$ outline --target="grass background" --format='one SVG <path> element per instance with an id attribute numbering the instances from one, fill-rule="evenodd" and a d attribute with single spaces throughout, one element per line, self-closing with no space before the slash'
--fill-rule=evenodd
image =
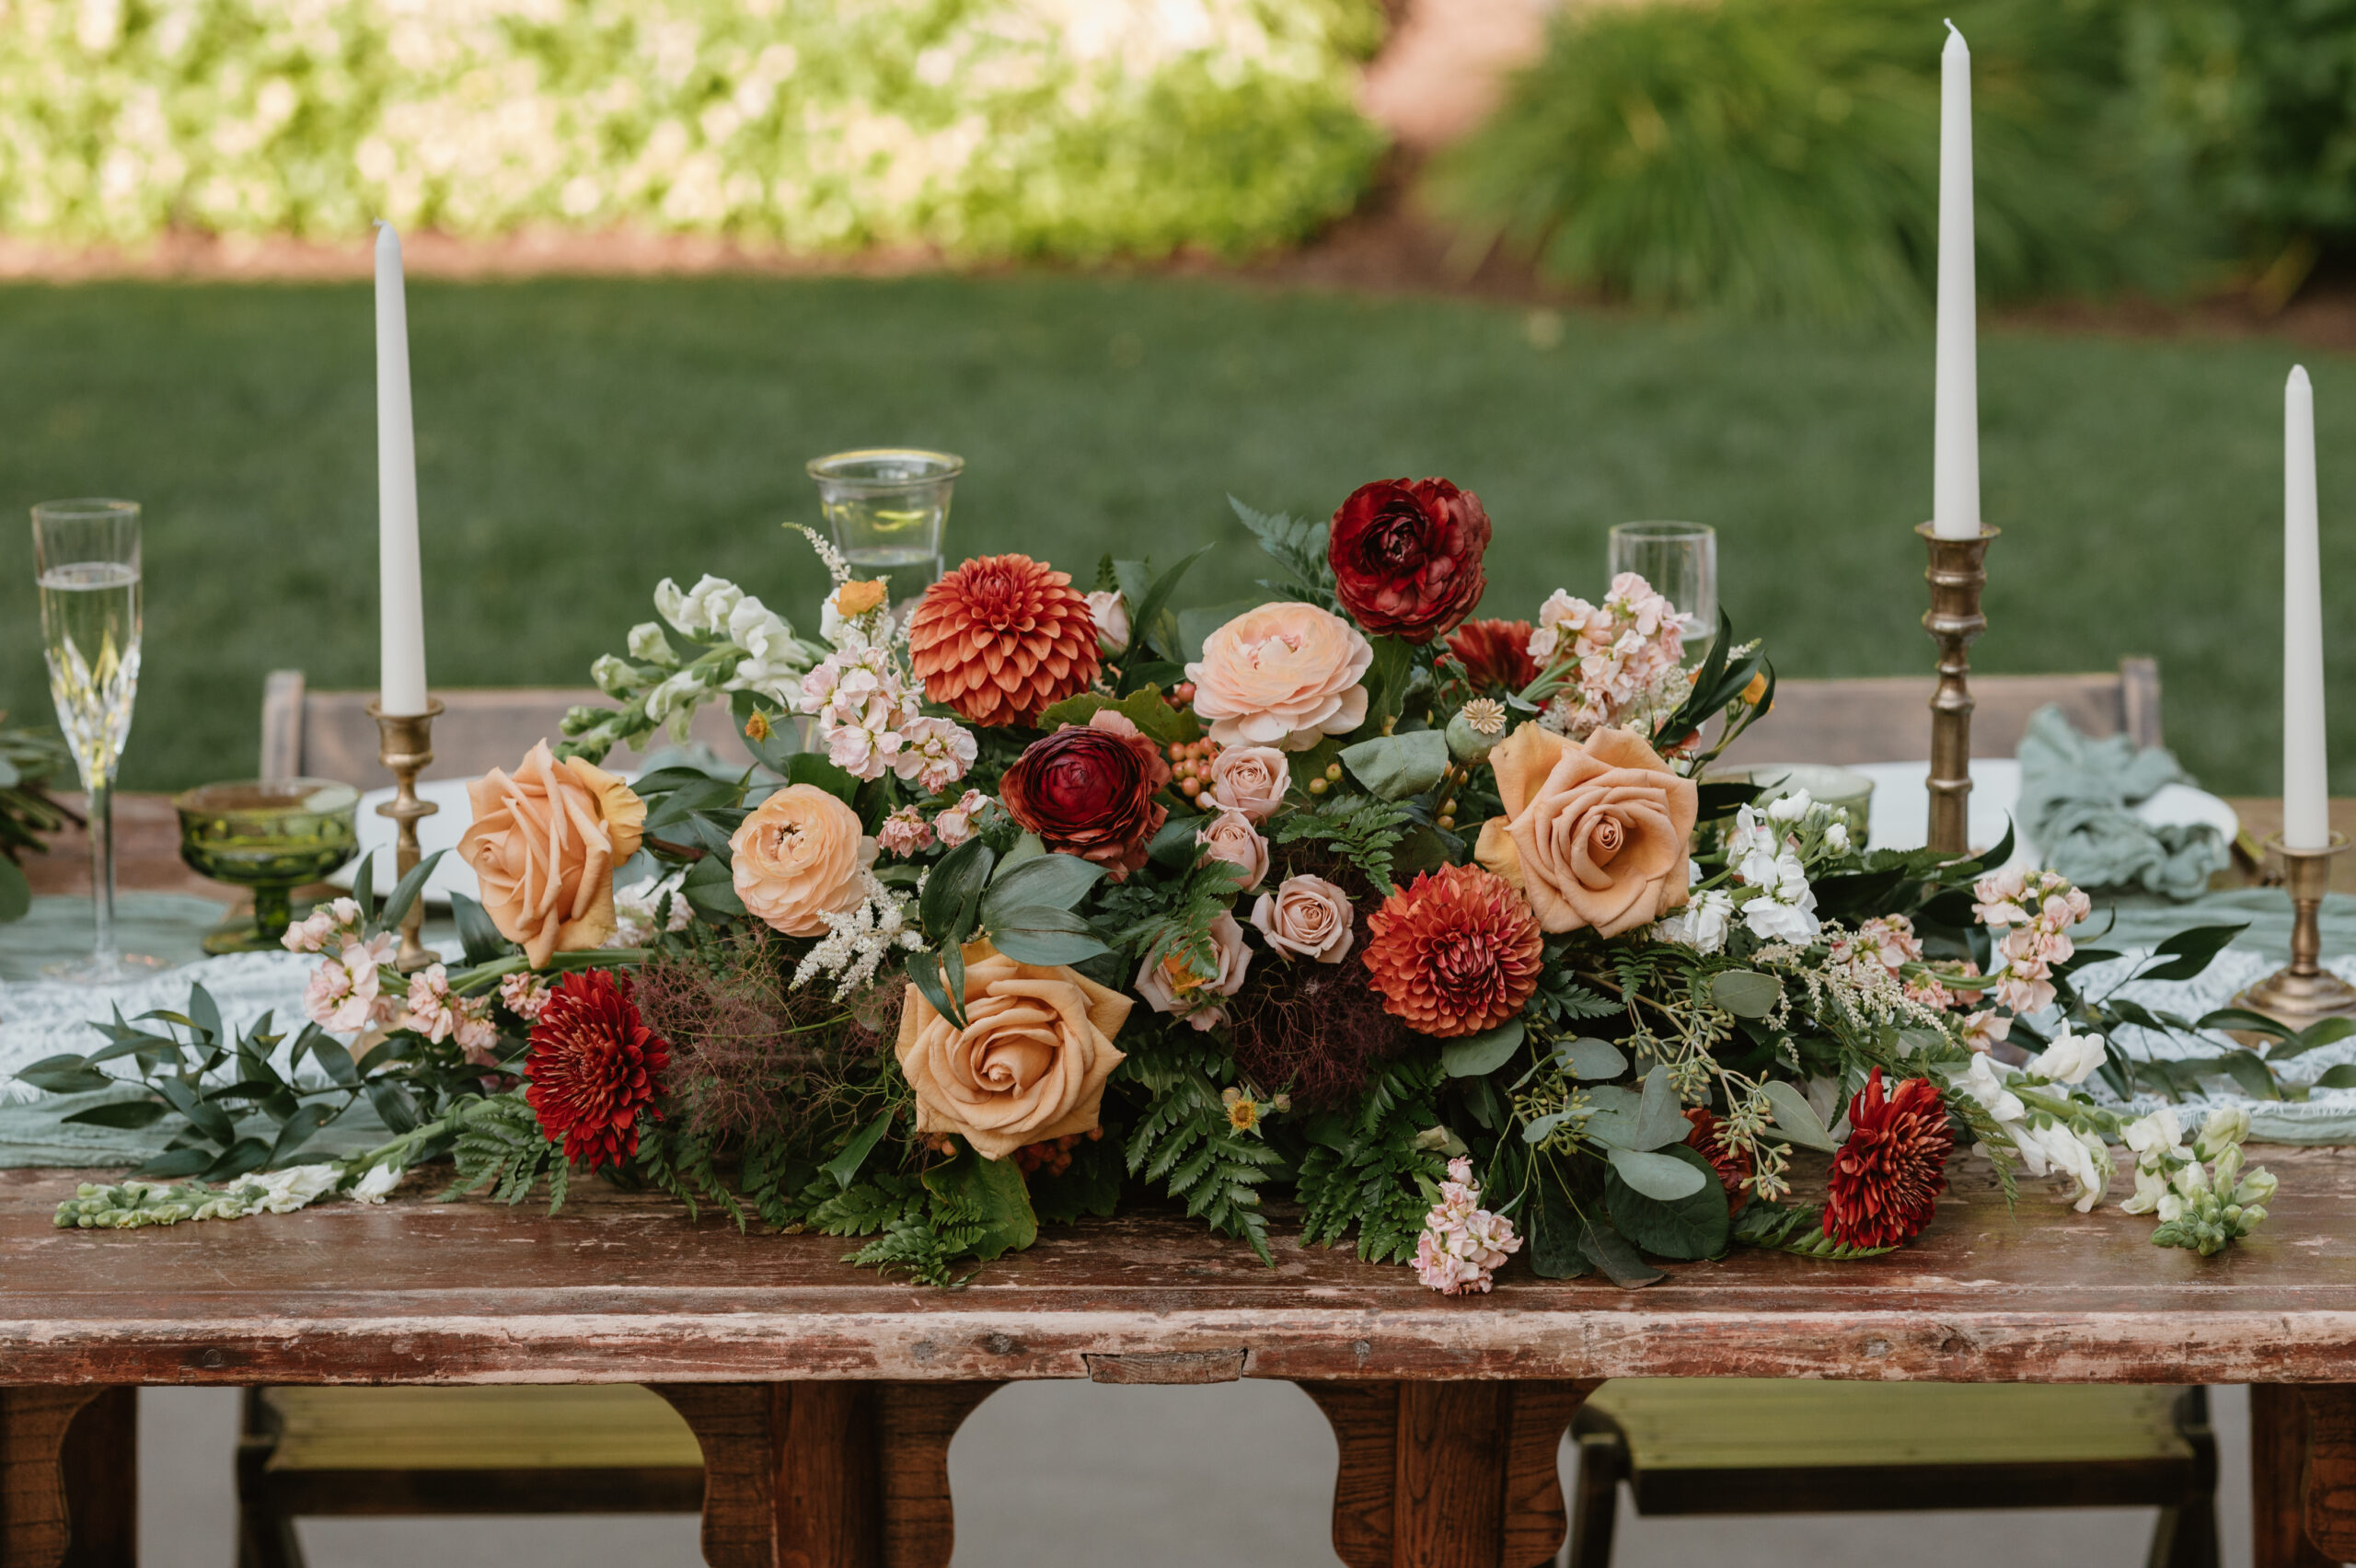
<path id="1" fill-rule="evenodd" d="M 951 556 L 1018 548 L 1089 576 L 1102 550 L 1172 556 L 1208 537 L 1232 543 L 1195 569 L 1194 602 L 1231 599 L 1259 569 L 1222 496 L 1321 515 L 1368 478 L 1442 473 L 1481 494 L 1497 525 L 1485 614 L 1529 616 L 1551 587 L 1600 593 L 1607 526 L 1633 517 L 1689 517 L 1720 529 L 1722 595 L 1745 634 L 1765 634 L 1785 674 L 1927 672 L 1917 523 L 1928 511 L 1932 352 L 1928 337 L 1874 340 L 1623 315 L 1551 317 L 1472 301 L 1280 291 L 1213 281 L 1024 275 L 878 281 L 733 278 L 413 284 L 410 302 L 431 675 L 435 686 L 585 682 L 588 662 L 648 614 L 654 580 L 710 571 L 740 580 L 790 617 L 809 621 L 823 576 L 780 520 L 816 518 L 803 460 L 845 446 L 908 442 L 967 457 L 951 523 Z M 110 283 L 0 286 L 0 501 L 20 519 L 34 500 L 98 492 L 146 504 L 146 666 L 123 781 L 150 790 L 251 773 L 263 672 L 294 664 L 322 686 L 373 685 L 375 651 L 372 313 L 366 286 Z M 1982 334 L 1983 504 L 2000 527 L 1978 666 L 1993 672 L 2100 668 L 2132 651 L 2161 657 L 2170 741 L 2207 785 L 2229 792 L 2272 792 L 2279 767 L 2280 387 L 2295 352 L 2274 341 L 2128 340 L 1999 329 Z M 2356 361 L 2307 352 L 2317 390 L 2338 793 L 2356 792 L 2356 636 L 2347 635 L 2356 513 Z M 0 708 L 48 717 L 26 525 L 0 523 Z"/>

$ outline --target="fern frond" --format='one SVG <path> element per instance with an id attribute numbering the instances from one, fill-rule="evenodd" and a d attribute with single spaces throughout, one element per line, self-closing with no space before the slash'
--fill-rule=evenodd
<path id="1" fill-rule="evenodd" d="M 1415 820 L 1404 806 L 1367 796 L 1333 797 L 1314 810 L 1291 813 L 1275 822 L 1275 836 L 1279 843 L 1307 839 L 1321 843 L 1356 866 L 1385 897 L 1395 892 L 1392 852 L 1404 837 L 1406 827 Z"/>

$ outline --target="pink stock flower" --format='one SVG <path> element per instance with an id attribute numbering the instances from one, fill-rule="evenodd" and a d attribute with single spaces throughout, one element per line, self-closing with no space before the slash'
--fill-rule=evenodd
<path id="1" fill-rule="evenodd" d="M 993 798 L 978 790 L 967 790 L 952 807 L 938 813 L 932 823 L 932 829 L 942 847 L 955 847 L 973 836 L 975 820 L 986 809 L 994 804 Z"/>
<path id="2" fill-rule="evenodd" d="M 548 1002 L 549 992 L 548 983 L 538 975 L 527 972 L 503 975 L 500 987 L 501 999 L 510 1011 L 527 1023 L 537 1021 Z"/>
<path id="3" fill-rule="evenodd" d="M 1544 716 L 1547 726 L 1578 738 L 1632 717 L 1648 721 L 1674 707 L 1685 689 L 1681 673 L 1683 620 L 1672 604 L 1635 573 L 1616 576 L 1602 605 L 1596 606 L 1559 590 L 1545 602 L 1527 649 L 1530 657 L 1547 671 L 1570 675 L 1570 683 L 1554 697 Z"/>
<path id="4" fill-rule="evenodd" d="M 1420 1282 L 1442 1294 L 1487 1293 L 1492 1289 L 1494 1274 L 1522 1243 L 1508 1218 L 1479 1208 L 1480 1188 L 1472 1182 L 1470 1159 L 1459 1157 L 1449 1163 L 1449 1180 L 1440 1185 L 1440 1200 L 1427 1214 L 1418 1242 L 1415 1266 Z"/>
<path id="5" fill-rule="evenodd" d="M 391 933 L 381 933 L 364 942 L 347 937 L 335 955 L 323 960 L 307 980 L 303 1005 L 307 1019 L 334 1033 L 356 1033 L 378 1020 L 382 966 L 391 962 L 396 941 Z"/>
<path id="6" fill-rule="evenodd" d="M 880 826 L 876 836 L 879 846 L 884 852 L 904 856 L 912 855 L 930 846 L 933 841 L 933 832 L 915 805 L 902 807 L 891 813 Z"/>

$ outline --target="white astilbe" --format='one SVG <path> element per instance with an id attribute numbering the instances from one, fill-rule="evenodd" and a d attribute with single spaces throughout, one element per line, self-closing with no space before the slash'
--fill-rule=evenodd
<path id="1" fill-rule="evenodd" d="M 846 911 L 825 914 L 829 932 L 814 945 L 795 970 L 791 985 L 796 989 L 821 976 L 834 980 L 837 998 L 847 997 L 872 983 L 882 965 L 896 950 L 912 951 L 923 947 L 923 937 L 915 916 L 915 899 L 898 896 L 870 872 L 860 873 L 861 902 Z"/>

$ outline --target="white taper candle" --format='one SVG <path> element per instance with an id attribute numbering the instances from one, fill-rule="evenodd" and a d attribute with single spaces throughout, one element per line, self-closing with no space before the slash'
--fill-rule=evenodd
<path id="1" fill-rule="evenodd" d="M 2323 849 L 2329 843 L 2328 798 L 2316 474 L 2312 388 L 2304 367 L 2293 366 L 2285 391 L 2284 483 L 2283 844 L 2292 849 Z"/>
<path id="2" fill-rule="evenodd" d="M 391 224 L 378 221 L 375 251 L 375 310 L 380 515 L 380 711 L 389 715 L 415 715 L 426 711 L 427 700 L 416 481 L 403 271 L 399 239 Z"/>
<path id="3" fill-rule="evenodd" d="M 1969 54 L 1963 37 L 1951 22 L 1943 53 L 1936 296 L 1933 531 L 1941 537 L 1975 538 L 1981 531 L 1977 410 L 1974 231 Z"/>

